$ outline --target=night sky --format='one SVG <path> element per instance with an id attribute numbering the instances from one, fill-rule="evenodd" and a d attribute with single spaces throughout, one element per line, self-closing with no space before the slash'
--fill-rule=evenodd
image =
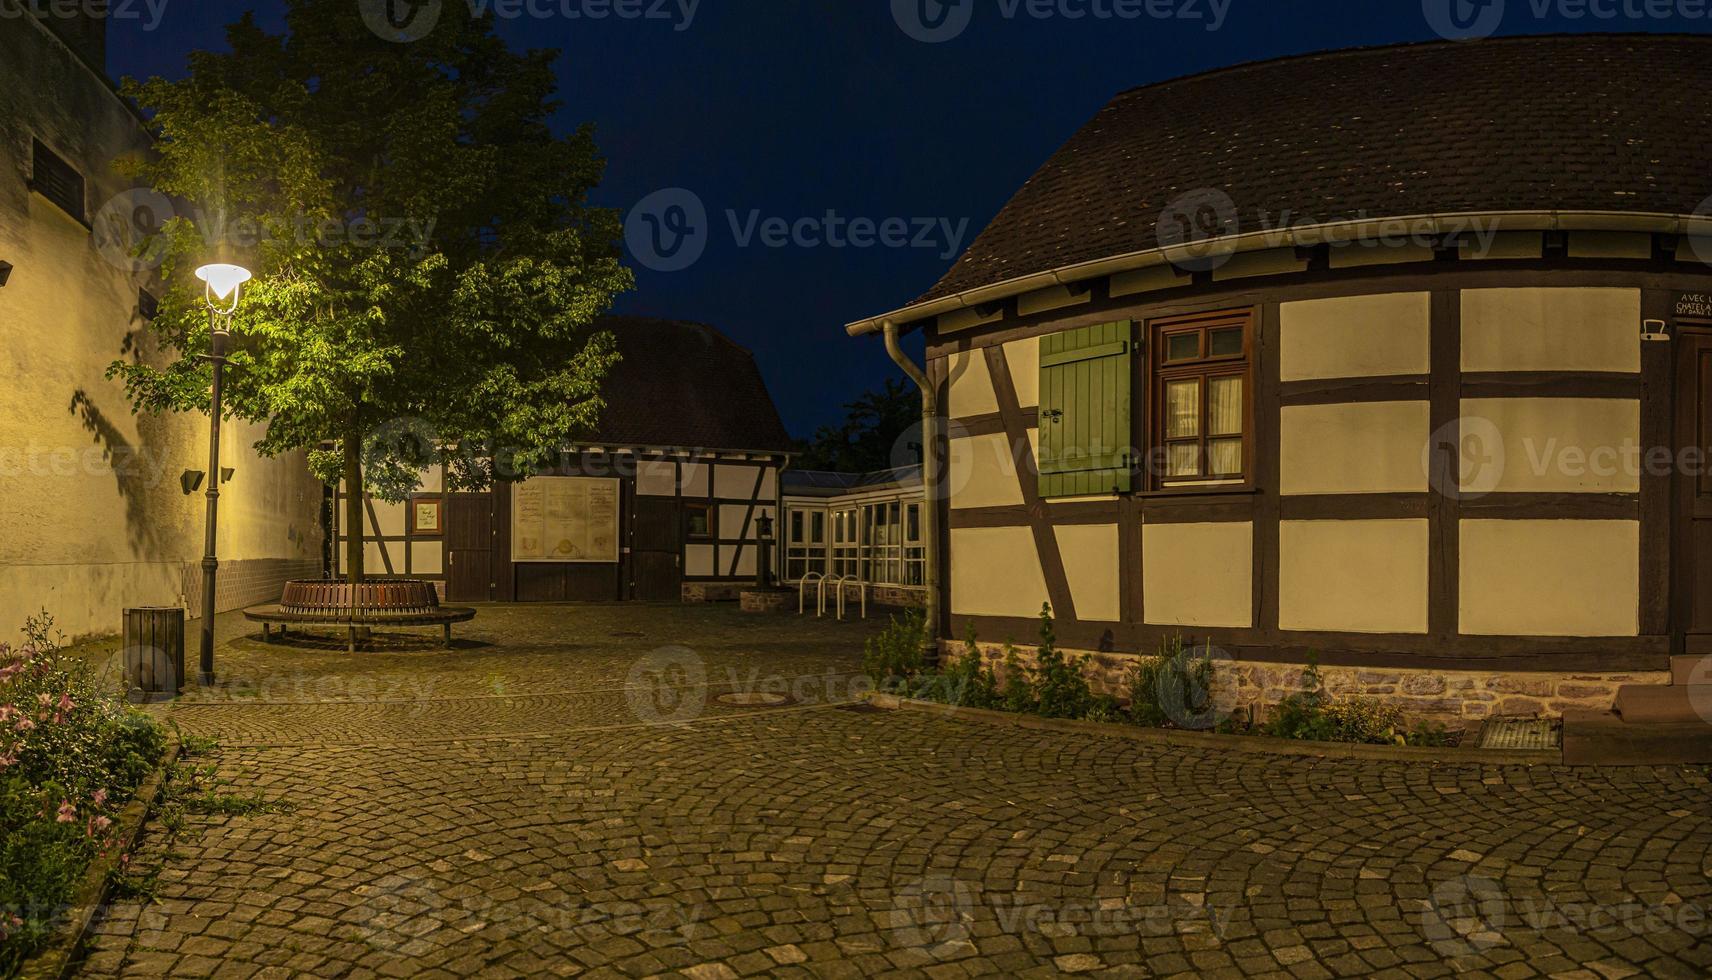
<path id="1" fill-rule="evenodd" d="M 798 436 L 842 417 L 841 406 L 894 371 L 877 340 L 846 338 L 843 323 L 899 307 L 929 287 L 951 265 L 946 229 L 965 225 L 964 246 L 1041 163 L 1112 96 L 1125 88 L 1246 61 L 1334 48 L 1437 39 L 1428 17 L 1457 2 L 1475 30 L 1486 30 L 1492 11 L 1450 0 L 1151 0 L 1152 8 L 1177 13 L 1173 19 L 1062 16 L 1062 12 L 1149 8 L 1141 0 L 951 0 L 778 0 L 639 0 L 643 11 L 658 3 L 665 18 L 566 17 L 612 0 L 533 0 L 533 9 L 550 16 L 501 19 L 500 33 L 517 46 L 558 48 L 564 128 L 592 120 L 610 169 L 594 203 L 628 212 L 655 192 L 674 187 L 691 191 L 708 212 L 699 260 L 679 271 L 657 271 L 635 262 L 638 288 L 620 302 L 619 311 L 708 321 L 755 352 L 788 427 Z M 147 15 L 114 23 L 109 68 L 114 76 L 181 75 L 188 50 L 223 46 L 223 25 L 253 9 L 269 27 L 282 27 L 283 0 L 167 0 L 159 23 L 147 30 Z M 1508 0 L 1497 34 L 1603 31 L 1712 32 L 1701 8 L 1647 0 Z M 843 219 L 931 219 L 938 230 L 930 247 L 770 247 L 758 229 L 746 245 L 740 239 L 753 219 L 823 220 L 830 209 Z M 899 25 L 924 33 L 919 4 L 951 39 L 924 44 Z M 1044 6 L 1056 13 L 1043 20 L 1026 12 Z M 1646 11 L 1688 11 L 1651 20 Z M 498 0 L 517 12 L 523 0 Z"/>

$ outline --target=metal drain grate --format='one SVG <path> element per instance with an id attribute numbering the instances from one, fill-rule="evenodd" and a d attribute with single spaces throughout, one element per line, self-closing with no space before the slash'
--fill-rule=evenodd
<path id="1" fill-rule="evenodd" d="M 785 695 L 765 692 L 740 692 L 721 695 L 716 698 L 719 703 L 732 706 L 747 707 L 775 707 L 782 706 L 792 703 L 791 699 Z"/>
<path id="2" fill-rule="evenodd" d="M 1490 719 L 1482 728 L 1479 747 L 1485 749 L 1516 750 L 1553 750 L 1561 747 L 1561 723 L 1551 719 Z"/>

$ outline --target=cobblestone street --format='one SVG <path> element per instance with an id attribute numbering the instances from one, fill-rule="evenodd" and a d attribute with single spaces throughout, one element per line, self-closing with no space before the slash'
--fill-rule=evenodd
<path id="1" fill-rule="evenodd" d="M 272 803 L 260 808 L 189 807 L 177 832 L 156 821 L 135 864 L 155 894 L 116 902 L 83 965 L 84 975 L 344 976 L 745 975 L 1242 975 L 1308 978 L 1335 976 L 1703 976 L 1712 970 L 1712 789 L 1702 768 L 1570 770 L 1337 761 L 1159 748 L 1115 738 L 995 727 L 935 714 L 854 709 L 865 626 L 787 617 L 754 619 L 727 607 L 490 607 L 460 632 L 457 650 L 391 637 L 352 660 L 335 637 L 269 647 L 239 621 L 223 617 L 218 689 L 193 692 L 164 713 L 189 734 L 220 739 L 184 765 L 217 765 L 221 793 Z M 721 703 L 720 695 L 776 692 L 788 702 L 771 708 Z"/>

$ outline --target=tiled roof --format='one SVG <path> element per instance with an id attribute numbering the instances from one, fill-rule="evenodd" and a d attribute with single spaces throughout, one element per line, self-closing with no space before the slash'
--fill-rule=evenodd
<path id="1" fill-rule="evenodd" d="M 612 330 L 623 358 L 602 386 L 606 404 L 598 430 L 588 441 L 611 445 L 786 452 L 793 446 L 751 353 L 709 326 L 690 322 L 632 317 L 609 317 L 602 324 Z"/>
<path id="2" fill-rule="evenodd" d="M 1524 210 L 1577 210 L 1691 214 L 1712 194 L 1706 135 L 1712 127 L 1712 37 L 1631 34 L 1510 38 L 1330 52 L 1237 67 L 1127 91 L 1115 98 L 1040 168 L 921 302 L 1073 264 L 1156 248 L 1161 214 L 1184 194 L 1210 189 L 1230 195 L 1242 233 L 1265 230 L 1263 222 L 1305 224 L 1376 217 Z"/>

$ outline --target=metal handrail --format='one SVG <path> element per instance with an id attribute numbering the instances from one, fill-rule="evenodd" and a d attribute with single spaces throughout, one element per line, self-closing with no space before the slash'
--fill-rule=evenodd
<path id="1" fill-rule="evenodd" d="M 799 580 L 799 615 L 805 614 L 806 605 L 806 588 L 811 580 L 824 580 L 825 576 L 821 573 L 817 572 L 809 572 L 803 578 Z"/>

